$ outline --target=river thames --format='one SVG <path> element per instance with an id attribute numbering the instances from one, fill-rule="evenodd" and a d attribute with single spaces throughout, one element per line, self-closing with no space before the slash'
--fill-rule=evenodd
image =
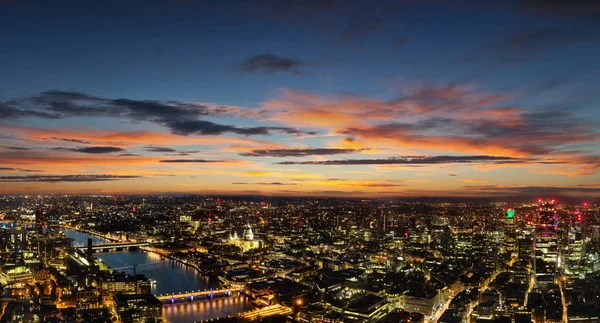
<path id="1" fill-rule="evenodd" d="M 155 280 L 156 284 L 152 288 L 152 293 L 156 295 L 194 290 L 213 289 L 220 287 L 220 282 L 216 279 L 200 275 L 195 269 L 170 260 L 153 253 L 148 253 L 141 251 L 120 251 L 116 252 L 98 253 L 94 255 L 113 269 L 133 274 L 133 265 L 137 265 L 136 273 L 145 275 L 149 278 Z M 163 306 L 163 315 L 170 323 L 184 323 L 211 319 L 236 314 L 253 308 L 244 295 L 236 296 L 203 301 L 168 304 Z M 80 232 L 66 229 L 61 229 L 67 237 L 74 239 L 74 244 L 81 245 L 86 244 L 88 238 L 92 238 L 93 243 L 107 242 L 106 240 Z"/>

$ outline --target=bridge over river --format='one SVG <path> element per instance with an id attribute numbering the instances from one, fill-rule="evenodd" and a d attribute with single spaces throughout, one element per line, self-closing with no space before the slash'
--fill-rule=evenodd
<path id="1" fill-rule="evenodd" d="M 140 250 L 136 247 L 129 250 L 95 253 L 94 256 L 98 258 L 113 269 L 132 274 L 143 274 L 157 283 L 151 286 L 151 292 L 155 295 L 159 295 L 164 303 L 163 314 L 167 322 L 174 323 L 185 323 L 211 319 L 233 315 L 251 310 L 253 307 L 247 297 L 235 290 L 231 290 L 231 297 L 226 297 L 221 284 L 218 280 L 204 275 L 200 275 L 196 269 L 163 257 L 157 254 Z M 73 238 L 77 247 L 85 247 L 89 238 L 93 238 L 93 244 L 100 246 L 108 246 L 112 241 L 91 234 L 67 229 L 62 229 L 66 236 Z M 193 296 L 195 301 L 191 302 L 185 297 L 191 297 L 188 291 L 201 292 Z M 168 300 L 169 295 L 173 297 L 179 297 L 172 304 Z M 215 292 L 212 299 L 206 292 Z M 112 240 L 113 243 L 120 242 Z"/>
<path id="2" fill-rule="evenodd" d="M 132 248 L 138 248 L 142 246 L 147 246 L 151 244 L 148 242 L 108 242 L 104 243 L 100 243 L 92 244 L 92 250 L 95 252 L 106 252 L 119 251 L 128 250 Z M 87 249 L 87 244 L 77 244 L 76 247 L 81 250 Z"/>
<path id="3" fill-rule="evenodd" d="M 188 291 L 177 293 L 173 293 L 162 295 L 156 295 L 157 298 L 163 302 L 172 303 L 183 300 L 192 301 L 211 299 L 218 297 L 227 296 L 237 296 L 244 293 L 242 291 L 229 289 L 227 288 L 222 289 L 202 290 L 192 291 Z"/>

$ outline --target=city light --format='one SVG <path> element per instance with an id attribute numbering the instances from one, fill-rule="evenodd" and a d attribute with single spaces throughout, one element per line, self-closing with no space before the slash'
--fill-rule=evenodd
<path id="1" fill-rule="evenodd" d="M 0 0 L 0 226 L 0 322 L 183 323 L 187 322 L 404 323 L 559 323 L 600 321 L 600 110 L 598 104 L 600 89 L 600 0 L 431 1 L 299 0 L 201 1 L 193 0 L 109 1 Z"/>

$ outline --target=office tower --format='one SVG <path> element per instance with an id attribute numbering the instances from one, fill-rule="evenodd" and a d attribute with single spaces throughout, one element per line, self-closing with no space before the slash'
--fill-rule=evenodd
<path id="1" fill-rule="evenodd" d="M 48 218 L 44 210 L 40 207 L 38 207 L 35 212 L 35 226 L 37 234 L 43 234 L 44 230 L 44 229 L 48 224 Z"/>
<path id="2" fill-rule="evenodd" d="M 511 255 L 516 254 L 516 234 L 515 213 L 515 209 L 507 209 L 506 216 L 504 220 L 504 241 L 503 246 L 506 253 Z"/>
<path id="3" fill-rule="evenodd" d="M 585 244 L 584 246 L 586 232 L 584 216 L 582 210 L 577 210 L 571 218 L 569 223 L 567 245 L 564 251 L 564 262 L 565 272 L 570 275 L 579 275 L 583 278 L 585 271 L 582 265 L 585 258 Z"/>
<path id="4" fill-rule="evenodd" d="M 548 288 L 550 284 L 554 283 L 559 260 L 559 251 L 557 225 L 558 216 L 555 209 L 554 200 L 548 200 L 544 201 L 540 201 L 538 211 L 538 219 L 534 233 L 534 259 L 533 264 L 536 277 L 536 283 L 537 287 L 543 290 Z"/>

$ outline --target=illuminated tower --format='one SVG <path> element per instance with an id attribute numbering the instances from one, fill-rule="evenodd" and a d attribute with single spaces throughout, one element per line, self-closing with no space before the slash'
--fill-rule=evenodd
<path id="1" fill-rule="evenodd" d="M 564 251 L 564 257 L 563 257 L 565 272 L 570 275 L 578 275 L 583 276 L 585 272 L 585 269 L 582 265 L 585 258 L 585 249 L 586 223 L 584 217 L 584 210 L 576 210 L 576 211 L 571 218 L 570 224 L 568 230 L 568 240 L 567 245 Z"/>
<path id="2" fill-rule="evenodd" d="M 35 212 L 35 222 L 36 232 L 39 234 L 43 234 L 44 230 L 45 226 L 46 228 L 48 224 L 48 218 L 45 211 L 40 207 L 38 207 Z"/>
<path id="3" fill-rule="evenodd" d="M 511 255 L 516 254 L 516 238 L 515 215 L 515 209 L 507 209 L 506 216 L 504 220 L 504 246 L 505 252 Z"/>
<path id="4" fill-rule="evenodd" d="M 534 259 L 533 263 L 537 286 L 541 289 L 546 289 L 549 285 L 554 283 L 557 270 L 560 264 L 558 240 L 557 223 L 558 217 L 554 205 L 554 200 L 544 201 L 540 200 L 539 204 L 537 225 L 535 229 L 534 248 Z"/>

